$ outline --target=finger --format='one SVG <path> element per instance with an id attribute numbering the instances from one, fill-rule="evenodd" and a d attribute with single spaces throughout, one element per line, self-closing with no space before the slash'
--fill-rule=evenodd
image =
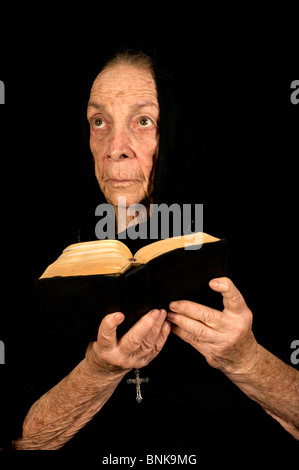
<path id="1" fill-rule="evenodd" d="M 202 322 L 211 328 L 215 329 L 219 329 L 222 324 L 222 316 L 221 312 L 211 308 L 191 301 L 182 300 L 180 301 L 171 302 L 169 306 L 172 311 L 176 313 L 180 313 L 185 315 L 191 318 Z"/>
<path id="2" fill-rule="evenodd" d="M 142 317 L 120 340 L 120 344 L 125 352 L 129 354 L 137 350 L 142 347 L 145 351 L 152 349 L 159 335 L 164 321 L 166 317 L 166 311 L 154 309 Z"/>
<path id="3" fill-rule="evenodd" d="M 158 353 L 161 351 L 171 331 L 171 323 L 167 320 L 165 320 L 161 328 L 160 333 L 156 341 L 155 346 L 155 352 Z"/>
<path id="4" fill-rule="evenodd" d="M 208 330 L 208 328 L 198 322 L 195 328 L 190 331 L 188 328 L 188 330 L 184 329 L 179 326 L 175 324 L 172 325 L 171 331 L 177 336 L 194 347 L 195 347 L 199 352 L 203 345 L 207 345 L 216 344 L 217 340 L 215 333 L 212 329 L 207 333 L 204 329 Z"/>
<path id="5" fill-rule="evenodd" d="M 209 342 L 214 343 L 217 339 L 217 332 L 213 329 L 201 322 L 190 318 L 180 313 L 168 312 L 168 319 L 173 323 L 172 331 L 186 341 L 192 344 L 199 341 Z"/>
<path id="6" fill-rule="evenodd" d="M 234 313 L 240 314 L 245 312 L 248 308 L 244 299 L 240 292 L 229 278 L 224 277 L 222 278 L 218 278 L 211 280 L 209 284 L 212 289 L 222 294 L 224 307 Z"/>
<path id="7" fill-rule="evenodd" d="M 118 326 L 122 323 L 125 317 L 123 313 L 119 312 L 114 312 L 116 313 L 109 314 L 104 317 L 100 325 L 98 332 L 98 338 L 97 340 L 100 345 L 102 349 L 109 349 L 116 345 L 117 339 L 116 331 Z"/>

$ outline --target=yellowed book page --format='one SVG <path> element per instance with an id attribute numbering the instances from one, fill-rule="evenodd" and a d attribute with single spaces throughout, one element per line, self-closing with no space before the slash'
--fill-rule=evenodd
<path id="1" fill-rule="evenodd" d="M 135 257 L 136 260 L 142 263 L 145 263 L 164 253 L 168 252 L 175 249 L 189 246 L 193 244 L 197 245 L 219 241 L 219 239 L 203 232 L 199 232 L 190 234 L 157 241 L 142 248 L 136 252 Z"/>
<path id="2" fill-rule="evenodd" d="M 71 245 L 66 248 L 57 260 L 46 269 L 41 278 L 57 276 L 70 276 L 81 275 L 104 274 L 114 274 L 123 272 L 130 266 L 131 262 L 132 254 L 128 248 L 124 244 L 117 240 L 99 240 L 92 242 L 85 242 Z"/>

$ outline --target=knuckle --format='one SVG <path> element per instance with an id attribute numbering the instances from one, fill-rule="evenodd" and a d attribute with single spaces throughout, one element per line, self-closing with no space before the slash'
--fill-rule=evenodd
<path id="1" fill-rule="evenodd" d="M 142 350 L 147 351 L 152 350 L 153 344 L 152 346 L 152 342 L 147 338 L 144 338 L 141 343 L 141 348 Z"/>
<path id="2" fill-rule="evenodd" d="M 110 344 L 111 340 L 111 336 L 109 332 L 104 328 L 100 328 L 98 335 L 98 337 L 97 341 L 100 345 L 107 346 Z"/>
<path id="3" fill-rule="evenodd" d="M 224 299 L 224 305 L 225 309 L 229 310 L 233 309 L 232 310 L 237 313 L 242 313 L 248 309 L 248 308 L 243 297 L 240 292 L 236 290 L 226 299 Z"/>
<path id="4" fill-rule="evenodd" d="M 235 290 L 237 291 L 234 291 L 232 297 L 230 298 L 230 302 L 235 305 L 237 305 L 241 303 L 243 299 L 239 291 Z"/>
<path id="5" fill-rule="evenodd" d="M 109 338 L 111 336 L 111 332 L 113 327 L 113 322 L 111 316 L 107 315 L 108 316 L 104 317 L 100 324 L 98 331 L 98 335 L 105 338 Z"/>
<path id="6" fill-rule="evenodd" d="M 252 324 L 249 317 L 248 319 L 245 318 L 240 318 L 239 321 L 235 322 L 234 327 L 234 336 L 236 340 L 242 338 L 246 337 L 251 330 L 251 326 Z"/>
<path id="7" fill-rule="evenodd" d="M 138 336 L 133 334 L 132 334 L 129 339 L 129 342 L 130 346 L 133 350 L 137 349 L 140 345 L 140 340 Z"/>
<path id="8" fill-rule="evenodd" d="M 191 345 L 196 346 L 198 342 L 198 336 L 195 334 L 191 332 L 185 332 L 184 336 L 184 340 Z"/>
<path id="9" fill-rule="evenodd" d="M 104 326 L 106 325 L 101 325 L 99 329 L 99 337 L 104 339 L 108 339 L 110 337 L 110 333 L 108 329 Z"/>
<path id="10" fill-rule="evenodd" d="M 196 347 L 201 343 L 203 334 L 204 332 L 204 325 L 200 322 L 199 321 L 195 328 L 191 331 L 186 332 L 186 341 L 192 345 Z"/>
<path id="11" fill-rule="evenodd" d="M 215 317 L 214 312 L 212 309 L 208 308 L 205 312 L 205 320 L 207 323 L 211 323 L 213 322 Z"/>
<path id="12" fill-rule="evenodd" d="M 201 334 L 195 334 L 197 335 L 192 334 L 194 335 L 190 335 L 190 344 L 196 348 L 197 350 L 198 348 L 202 343 L 201 338 Z"/>
<path id="13" fill-rule="evenodd" d="M 197 338 L 202 336 L 204 332 L 205 327 L 204 327 L 203 323 L 199 322 L 198 322 L 197 326 L 196 335 Z"/>
<path id="14" fill-rule="evenodd" d="M 175 324 L 176 324 L 180 327 L 184 329 L 186 325 L 186 319 L 187 317 L 183 314 L 176 314 L 175 319 Z"/>

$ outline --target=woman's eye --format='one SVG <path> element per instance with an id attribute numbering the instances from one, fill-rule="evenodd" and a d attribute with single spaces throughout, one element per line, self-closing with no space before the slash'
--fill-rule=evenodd
<path id="1" fill-rule="evenodd" d="M 99 118 L 97 118 L 93 120 L 93 125 L 97 128 L 103 128 L 105 125 L 105 121 L 104 123 L 103 119 Z"/>
<path id="2" fill-rule="evenodd" d="M 153 123 L 153 122 L 150 118 L 146 117 L 143 117 L 139 119 L 138 122 L 141 127 L 150 127 Z"/>

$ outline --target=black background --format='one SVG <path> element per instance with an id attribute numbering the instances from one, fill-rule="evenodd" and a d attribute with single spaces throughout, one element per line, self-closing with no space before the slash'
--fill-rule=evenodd
<path id="1" fill-rule="evenodd" d="M 297 238 L 298 212 L 297 207 L 299 127 L 299 105 L 290 103 L 291 83 L 298 78 L 298 52 L 292 38 L 281 33 L 287 27 L 292 30 L 291 19 L 273 24 L 267 17 L 259 23 L 252 20 L 245 26 L 245 17 L 242 13 L 232 28 L 228 23 L 216 24 L 212 14 L 207 27 L 204 15 L 199 12 L 191 27 L 192 12 L 188 12 L 188 18 L 174 22 L 171 15 L 162 27 L 162 40 L 158 37 L 154 17 L 146 25 L 142 14 L 133 25 L 121 20 L 119 15 L 117 24 L 111 14 L 93 15 L 93 10 L 75 22 L 71 14 L 61 19 L 61 11 L 46 21 L 47 11 L 38 13 L 35 20 L 18 23 L 12 20 L 2 35 L 0 78 L 5 84 L 5 105 L 0 106 L 1 204 L 1 221 L 2 265 L 6 273 L 3 292 L 4 298 L 15 271 L 31 257 L 36 258 L 44 240 L 62 229 L 77 226 L 86 207 L 92 211 L 88 203 L 93 195 L 93 179 L 90 175 L 91 161 L 82 136 L 82 102 L 90 74 L 114 43 L 139 43 L 155 53 L 158 59 L 167 68 L 174 69 L 189 88 L 190 106 L 193 112 L 192 92 L 196 102 L 200 101 L 199 118 L 206 116 L 210 128 L 209 160 L 204 163 L 199 159 L 200 202 L 210 201 L 224 217 L 233 219 L 240 213 L 253 217 L 269 219 L 281 234 L 281 240 Z M 9 312 L 5 307 L 1 314 L 1 322 Z M 298 340 L 298 332 L 292 331 L 290 337 Z M 23 13 L 18 11 L 19 21 Z"/>

